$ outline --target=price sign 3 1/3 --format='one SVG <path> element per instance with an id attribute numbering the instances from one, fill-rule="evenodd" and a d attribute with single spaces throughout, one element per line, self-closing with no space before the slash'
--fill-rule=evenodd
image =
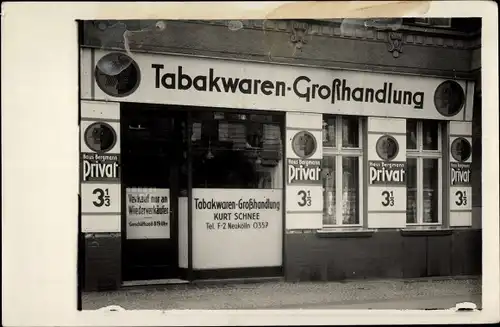
<path id="1" fill-rule="evenodd" d="M 97 188 L 91 193 L 95 195 L 96 195 L 97 199 L 96 201 L 93 201 L 94 206 L 99 207 L 105 206 L 108 207 L 111 205 L 111 198 L 109 194 L 109 188 L 101 189 L 103 188 Z"/>
<path id="2" fill-rule="evenodd" d="M 299 198 L 298 205 L 301 207 L 309 207 L 312 205 L 312 201 L 311 194 L 310 190 L 299 190 L 297 193 L 297 194 Z"/>
<path id="3" fill-rule="evenodd" d="M 392 191 L 383 190 L 381 194 L 383 198 L 382 205 L 385 207 L 392 207 L 395 205 L 395 201 L 394 192 Z"/>
<path id="4" fill-rule="evenodd" d="M 120 184 L 106 184 L 84 183 L 82 185 L 82 213 L 116 213 L 120 212 Z"/>
<path id="5" fill-rule="evenodd" d="M 452 210 L 470 210 L 472 209 L 471 200 L 471 188 L 469 187 L 455 187 L 450 190 L 450 206 Z"/>

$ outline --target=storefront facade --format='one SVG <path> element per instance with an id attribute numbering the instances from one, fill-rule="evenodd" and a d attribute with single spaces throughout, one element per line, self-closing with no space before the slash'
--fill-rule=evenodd
<path id="1" fill-rule="evenodd" d="M 410 45 L 407 36 L 420 37 L 417 30 L 403 36 L 406 46 L 415 50 L 408 59 L 393 34 L 374 31 L 374 41 L 348 37 L 315 33 L 319 25 L 280 20 L 263 31 L 252 21 L 239 31 L 232 31 L 220 22 L 168 22 L 169 35 L 154 31 L 146 45 L 132 36 L 129 42 L 130 51 L 124 51 L 118 38 L 106 44 L 97 44 L 103 24 L 86 23 L 81 52 L 81 218 L 81 272 L 84 289 L 94 290 L 120 287 L 126 281 L 169 279 L 187 280 L 264 277 L 282 277 L 290 281 L 417 277 L 480 274 L 481 264 L 481 212 L 477 210 L 474 161 L 480 160 L 475 154 L 474 118 L 477 106 L 477 85 L 472 68 L 473 49 L 443 48 L 456 70 L 430 74 L 436 64 L 444 65 L 436 46 Z M 319 64 L 326 49 L 319 53 L 308 49 L 339 46 L 354 43 L 364 52 L 373 53 L 367 63 L 358 58 L 348 67 L 333 66 L 333 62 Z M 278 54 L 290 46 L 300 53 L 266 60 L 254 54 L 256 30 L 263 44 L 272 40 Z M 415 58 L 430 58 L 418 67 L 401 67 Z M 220 39 L 209 42 L 210 50 L 202 40 L 213 33 Z M 388 39 L 391 46 L 382 53 L 378 47 Z M 174 32 L 194 30 L 187 37 Z M 237 54 L 228 56 L 228 48 Z M 394 63 L 387 69 L 385 61 Z"/>

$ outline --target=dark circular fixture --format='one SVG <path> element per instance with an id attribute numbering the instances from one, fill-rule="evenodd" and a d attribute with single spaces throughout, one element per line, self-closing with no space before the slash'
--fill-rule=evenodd
<path id="1" fill-rule="evenodd" d="M 88 126 L 85 130 L 84 135 L 84 139 L 85 143 L 89 149 L 98 153 L 104 153 L 110 151 L 115 145 L 117 141 L 117 136 L 115 130 L 109 124 L 102 122 L 95 122 Z"/>
<path id="2" fill-rule="evenodd" d="M 294 152 L 298 157 L 303 159 L 311 157 L 315 153 L 317 149 L 317 142 L 315 137 L 309 132 L 305 131 L 301 131 L 294 136 L 292 140 L 292 148 Z"/>
<path id="3" fill-rule="evenodd" d="M 387 135 L 383 135 L 377 140 L 376 147 L 376 151 L 379 157 L 384 160 L 386 161 L 390 161 L 396 158 L 399 152 L 399 145 L 397 141 L 393 136 Z"/>
<path id="4" fill-rule="evenodd" d="M 470 157 L 472 152 L 472 147 L 469 141 L 463 137 L 459 137 L 452 142 L 451 147 L 451 154 L 454 159 L 458 162 L 463 162 L 467 161 Z"/>
<path id="5" fill-rule="evenodd" d="M 465 96 L 464 92 L 462 88 L 458 83 L 454 81 L 449 80 L 440 84 L 436 89 L 434 96 L 434 103 L 437 110 L 441 115 L 448 117 L 454 116 L 460 112 L 464 104 L 465 100 Z"/>
<path id="6" fill-rule="evenodd" d="M 110 53 L 98 60 L 95 69 L 95 79 L 98 86 L 103 92 L 113 97 L 125 97 L 133 93 L 138 87 L 140 83 L 140 69 L 136 62 L 126 54 L 114 52 L 115 53 Z"/>

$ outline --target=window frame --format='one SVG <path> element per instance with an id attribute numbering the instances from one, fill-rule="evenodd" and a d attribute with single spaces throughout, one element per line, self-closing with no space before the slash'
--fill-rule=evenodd
<path id="1" fill-rule="evenodd" d="M 452 18 L 448 18 L 444 17 L 443 18 L 423 17 L 419 17 L 414 19 L 414 23 L 418 25 L 423 25 L 432 27 L 445 28 L 451 28 L 452 24 Z M 435 19 L 445 19 L 447 20 L 447 24 L 443 24 L 435 23 Z"/>
<path id="2" fill-rule="evenodd" d="M 205 176 L 205 186 L 195 186 L 195 179 L 193 170 L 193 188 L 216 189 L 220 188 L 237 189 L 264 189 L 283 190 L 285 179 L 284 172 L 285 159 L 284 155 L 285 151 L 283 137 L 285 126 L 284 116 L 278 112 L 261 111 L 251 110 L 237 110 L 221 108 L 212 108 L 209 110 L 202 110 L 192 111 L 191 117 L 188 128 L 191 139 L 191 153 L 192 157 L 199 150 L 210 151 L 217 148 L 210 143 L 223 142 L 228 142 L 234 138 L 228 135 L 227 140 L 220 140 L 221 123 L 228 125 L 228 132 L 231 124 L 243 126 L 245 138 L 245 142 L 251 147 L 247 148 L 235 149 L 228 150 L 245 155 L 246 153 L 253 152 L 262 161 L 262 151 L 267 151 L 264 147 L 259 146 L 255 147 L 248 143 L 248 133 L 252 124 L 259 126 L 259 133 L 263 142 L 264 138 L 264 125 L 270 125 L 278 128 L 279 132 L 279 151 L 280 155 L 277 165 L 273 167 L 274 171 L 278 173 L 277 176 L 273 176 L 273 172 L 267 169 L 263 169 L 264 166 L 254 167 L 254 173 L 265 175 L 271 174 L 271 187 L 262 188 L 261 186 L 251 188 L 244 186 L 220 185 L 221 181 L 217 181 L 217 186 L 207 186 L 207 179 Z M 213 124 L 209 139 L 213 138 L 209 143 L 206 147 L 196 147 L 193 142 L 202 140 L 204 124 Z M 200 124 L 200 136 L 194 141 L 192 138 L 194 124 Z M 252 116 L 270 116 L 271 120 L 252 120 Z"/>
<path id="3" fill-rule="evenodd" d="M 443 126 L 442 122 L 438 121 L 438 138 L 437 140 L 438 150 L 423 150 L 423 126 L 424 120 L 412 120 L 416 122 L 416 149 L 407 149 L 406 153 L 407 159 L 416 159 L 417 163 L 417 214 L 417 218 L 415 223 L 410 223 L 406 222 L 406 226 L 410 227 L 419 226 L 441 226 L 443 223 L 443 203 L 444 199 L 443 184 L 443 133 Z M 438 222 L 423 222 L 424 202 L 424 197 L 423 172 L 424 174 L 423 163 L 424 159 L 438 159 L 438 187 L 437 191 L 438 201 Z"/>
<path id="4" fill-rule="evenodd" d="M 323 153 L 323 160 L 327 157 L 334 158 L 335 166 L 335 210 L 336 224 L 325 224 L 322 217 L 322 223 L 323 229 L 340 228 L 359 228 L 364 226 L 364 209 L 363 205 L 364 201 L 363 181 L 364 177 L 364 154 L 363 150 L 364 128 L 363 117 L 340 115 L 323 115 L 322 120 L 331 119 L 335 121 L 335 147 L 322 145 Z M 343 209 L 342 205 L 343 195 L 342 189 L 343 185 L 343 170 L 342 159 L 345 157 L 358 157 L 358 197 L 357 201 L 358 215 L 358 224 L 343 224 Z M 358 147 L 342 147 L 343 139 L 342 134 L 343 130 L 342 118 L 356 118 L 358 127 Z M 325 190 L 323 187 L 323 195 Z"/>

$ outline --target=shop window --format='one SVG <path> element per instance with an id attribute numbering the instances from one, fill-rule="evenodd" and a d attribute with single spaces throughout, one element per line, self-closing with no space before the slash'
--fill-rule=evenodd
<path id="1" fill-rule="evenodd" d="M 281 117 L 276 115 L 252 114 L 236 114 L 225 112 L 205 112 L 194 112 L 191 127 L 191 136 L 193 159 L 193 188 L 228 188 L 251 189 L 280 189 L 284 186 L 282 178 L 283 172 L 282 159 L 283 153 L 281 131 Z"/>
<path id="2" fill-rule="evenodd" d="M 413 120 L 407 120 L 407 225 L 441 224 L 442 208 L 442 127 L 440 123 L 436 121 L 428 120 L 419 121 Z"/>
<path id="3" fill-rule="evenodd" d="M 322 172 L 324 205 L 323 218 L 323 224 L 326 227 L 345 226 L 355 226 L 361 224 L 361 208 L 362 172 L 362 121 L 358 117 L 346 116 L 324 116 L 323 121 L 323 163 Z"/>

